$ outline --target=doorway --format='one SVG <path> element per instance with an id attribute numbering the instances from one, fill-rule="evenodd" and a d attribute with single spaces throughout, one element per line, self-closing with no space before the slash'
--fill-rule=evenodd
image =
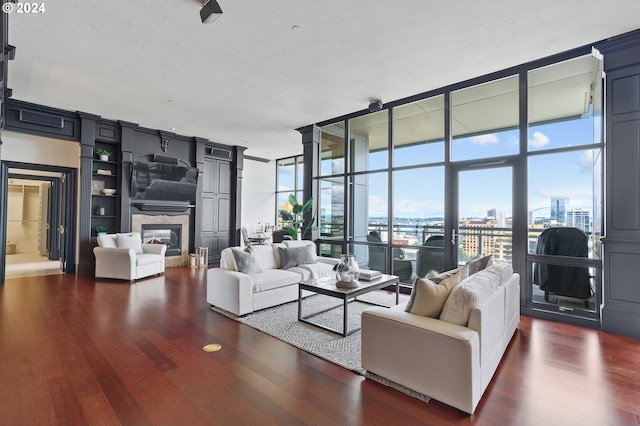
<path id="1" fill-rule="evenodd" d="M 464 265 L 467 261 L 476 256 L 493 255 L 495 260 L 511 262 L 513 254 L 512 212 L 513 208 L 513 167 L 501 163 L 498 167 L 481 165 L 464 168 L 457 168 L 453 174 L 455 181 L 453 187 L 457 189 L 454 201 L 452 227 L 450 239 L 452 246 L 451 253 L 454 258 L 452 264 L 457 265 Z"/>
<path id="2" fill-rule="evenodd" d="M 4 261 L 0 263 L 0 282 L 4 283 L 5 279 L 29 276 L 75 272 L 76 186 L 76 170 L 63 167 L 3 161 L 0 172 L 2 191 L 0 199 L 4 220 L 2 224 L 0 239 L 4 243 L 1 247 Z"/>
<path id="3" fill-rule="evenodd" d="M 26 174 L 23 170 L 10 169 L 8 184 L 6 261 L 5 279 L 13 278 L 62 273 L 59 257 L 59 239 L 51 235 L 51 231 L 56 231 L 61 224 L 59 220 L 60 216 L 58 209 L 61 173 L 30 172 Z"/>

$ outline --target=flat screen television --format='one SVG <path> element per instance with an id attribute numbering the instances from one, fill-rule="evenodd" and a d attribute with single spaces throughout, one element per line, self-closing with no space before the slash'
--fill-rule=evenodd
<path id="1" fill-rule="evenodd" d="M 177 201 L 195 203 L 197 190 L 198 169 L 187 164 L 176 158 L 153 155 L 149 155 L 134 160 L 132 168 L 131 185 L 131 196 L 134 200 L 165 201 Z"/>

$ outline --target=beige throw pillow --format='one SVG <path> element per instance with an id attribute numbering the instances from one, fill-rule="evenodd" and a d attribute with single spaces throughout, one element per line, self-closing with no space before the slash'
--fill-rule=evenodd
<path id="1" fill-rule="evenodd" d="M 452 289 L 467 276 L 467 268 L 458 268 L 455 274 L 442 273 L 447 277 L 441 281 L 437 275 L 431 279 L 425 278 L 419 278 L 415 281 L 410 298 L 404 311 L 414 314 L 434 318 L 438 318 L 447 299 Z M 437 280 L 439 283 L 433 282 Z"/>

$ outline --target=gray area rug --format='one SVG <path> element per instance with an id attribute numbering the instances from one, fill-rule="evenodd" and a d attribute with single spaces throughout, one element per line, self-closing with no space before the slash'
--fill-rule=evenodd
<path id="1" fill-rule="evenodd" d="M 211 309 L 266 333 L 276 338 L 331 362 L 363 375 L 367 372 L 361 367 L 360 351 L 361 345 L 361 333 L 358 331 L 346 337 L 297 321 L 298 301 L 288 303 L 269 308 L 239 317 L 215 307 Z M 309 319 L 339 331 L 342 330 L 343 313 L 342 300 L 322 295 L 311 295 L 302 300 L 303 316 L 324 310 L 333 306 L 338 307 Z M 373 305 L 360 302 L 356 300 L 348 304 L 348 331 L 361 326 L 361 312 Z M 388 306 L 395 305 L 395 294 L 385 291 L 373 291 L 357 299 Z M 400 294 L 400 301 L 406 300 L 408 296 Z"/>
<path id="2" fill-rule="evenodd" d="M 241 322 L 321 358 L 353 371 L 366 377 L 393 388 L 426 402 L 430 400 L 428 396 L 416 392 L 367 371 L 361 367 L 361 334 L 359 330 L 346 337 L 297 321 L 298 301 L 288 303 L 269 308 L 239 317 L 216 307 L 210 307 L 215 311 Z M 343 311 L 341 300 L 322 295 L 312 295 L 302 300 L 303 316 L 324 310 L 334 306 L 338 307 L 313 317 L 309 320 L 342 331 Z M 361 326 L 361 312 L 373 305 L 357 301 L 349 302 L 348 311 L 348 331 Z M 395 305 L 395 294 L 385 291 L 373 291 L 357 299 L 388 306 Z M 407 300 L 409 296 L 400 294 L 400 302 Z"/>

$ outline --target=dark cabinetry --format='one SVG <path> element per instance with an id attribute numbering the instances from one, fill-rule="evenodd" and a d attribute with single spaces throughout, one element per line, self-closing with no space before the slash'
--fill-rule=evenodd
<path id="1" fill-rule="evenodd" d="M 92 163 L 91 200 L 91 236 L 97 235 L 98 231 L 111 233 L 119 231 L 120 209 L 121 176 L 119 174 L 119 145 L 114 143 L 96 140 L 94 151 L 94 158 Z M 98 153 L 103 150 L 108 151 L 110 154 L 107 159 L 101 159 Z M 109 189 L 116 190 L 114 194 L 105 193 L 104 189 Z"/>
<path id="2" fill-rule="evenodd" d="M 638 274 L 640 262 L 640 151 L 640 32 L 626 37 L 622 37 L 605 44 L 599 50 L 605 54 L 606 88 L 606 138 L 607 142 L 606 169 L 606 202 L 605 237 L 603 241 L 604 262 L 603 275 L 603 306 L 601 313 L 603 331 L 636 337 L 640 337 L 640 287 L 638 283 Z"/>
<path id="3" fill-rule="evenodd" d="M 231 187 L 231 162 L 210 156 L 205 156 L 203 175 L 202 195 L 201 199 L 202 207 L 202 226 L 201 231 L 202 245 L 209 248 L 209 254 L 210 260 L 216 260 L 220 258 L 220 252 L 230 244 Z"/>

